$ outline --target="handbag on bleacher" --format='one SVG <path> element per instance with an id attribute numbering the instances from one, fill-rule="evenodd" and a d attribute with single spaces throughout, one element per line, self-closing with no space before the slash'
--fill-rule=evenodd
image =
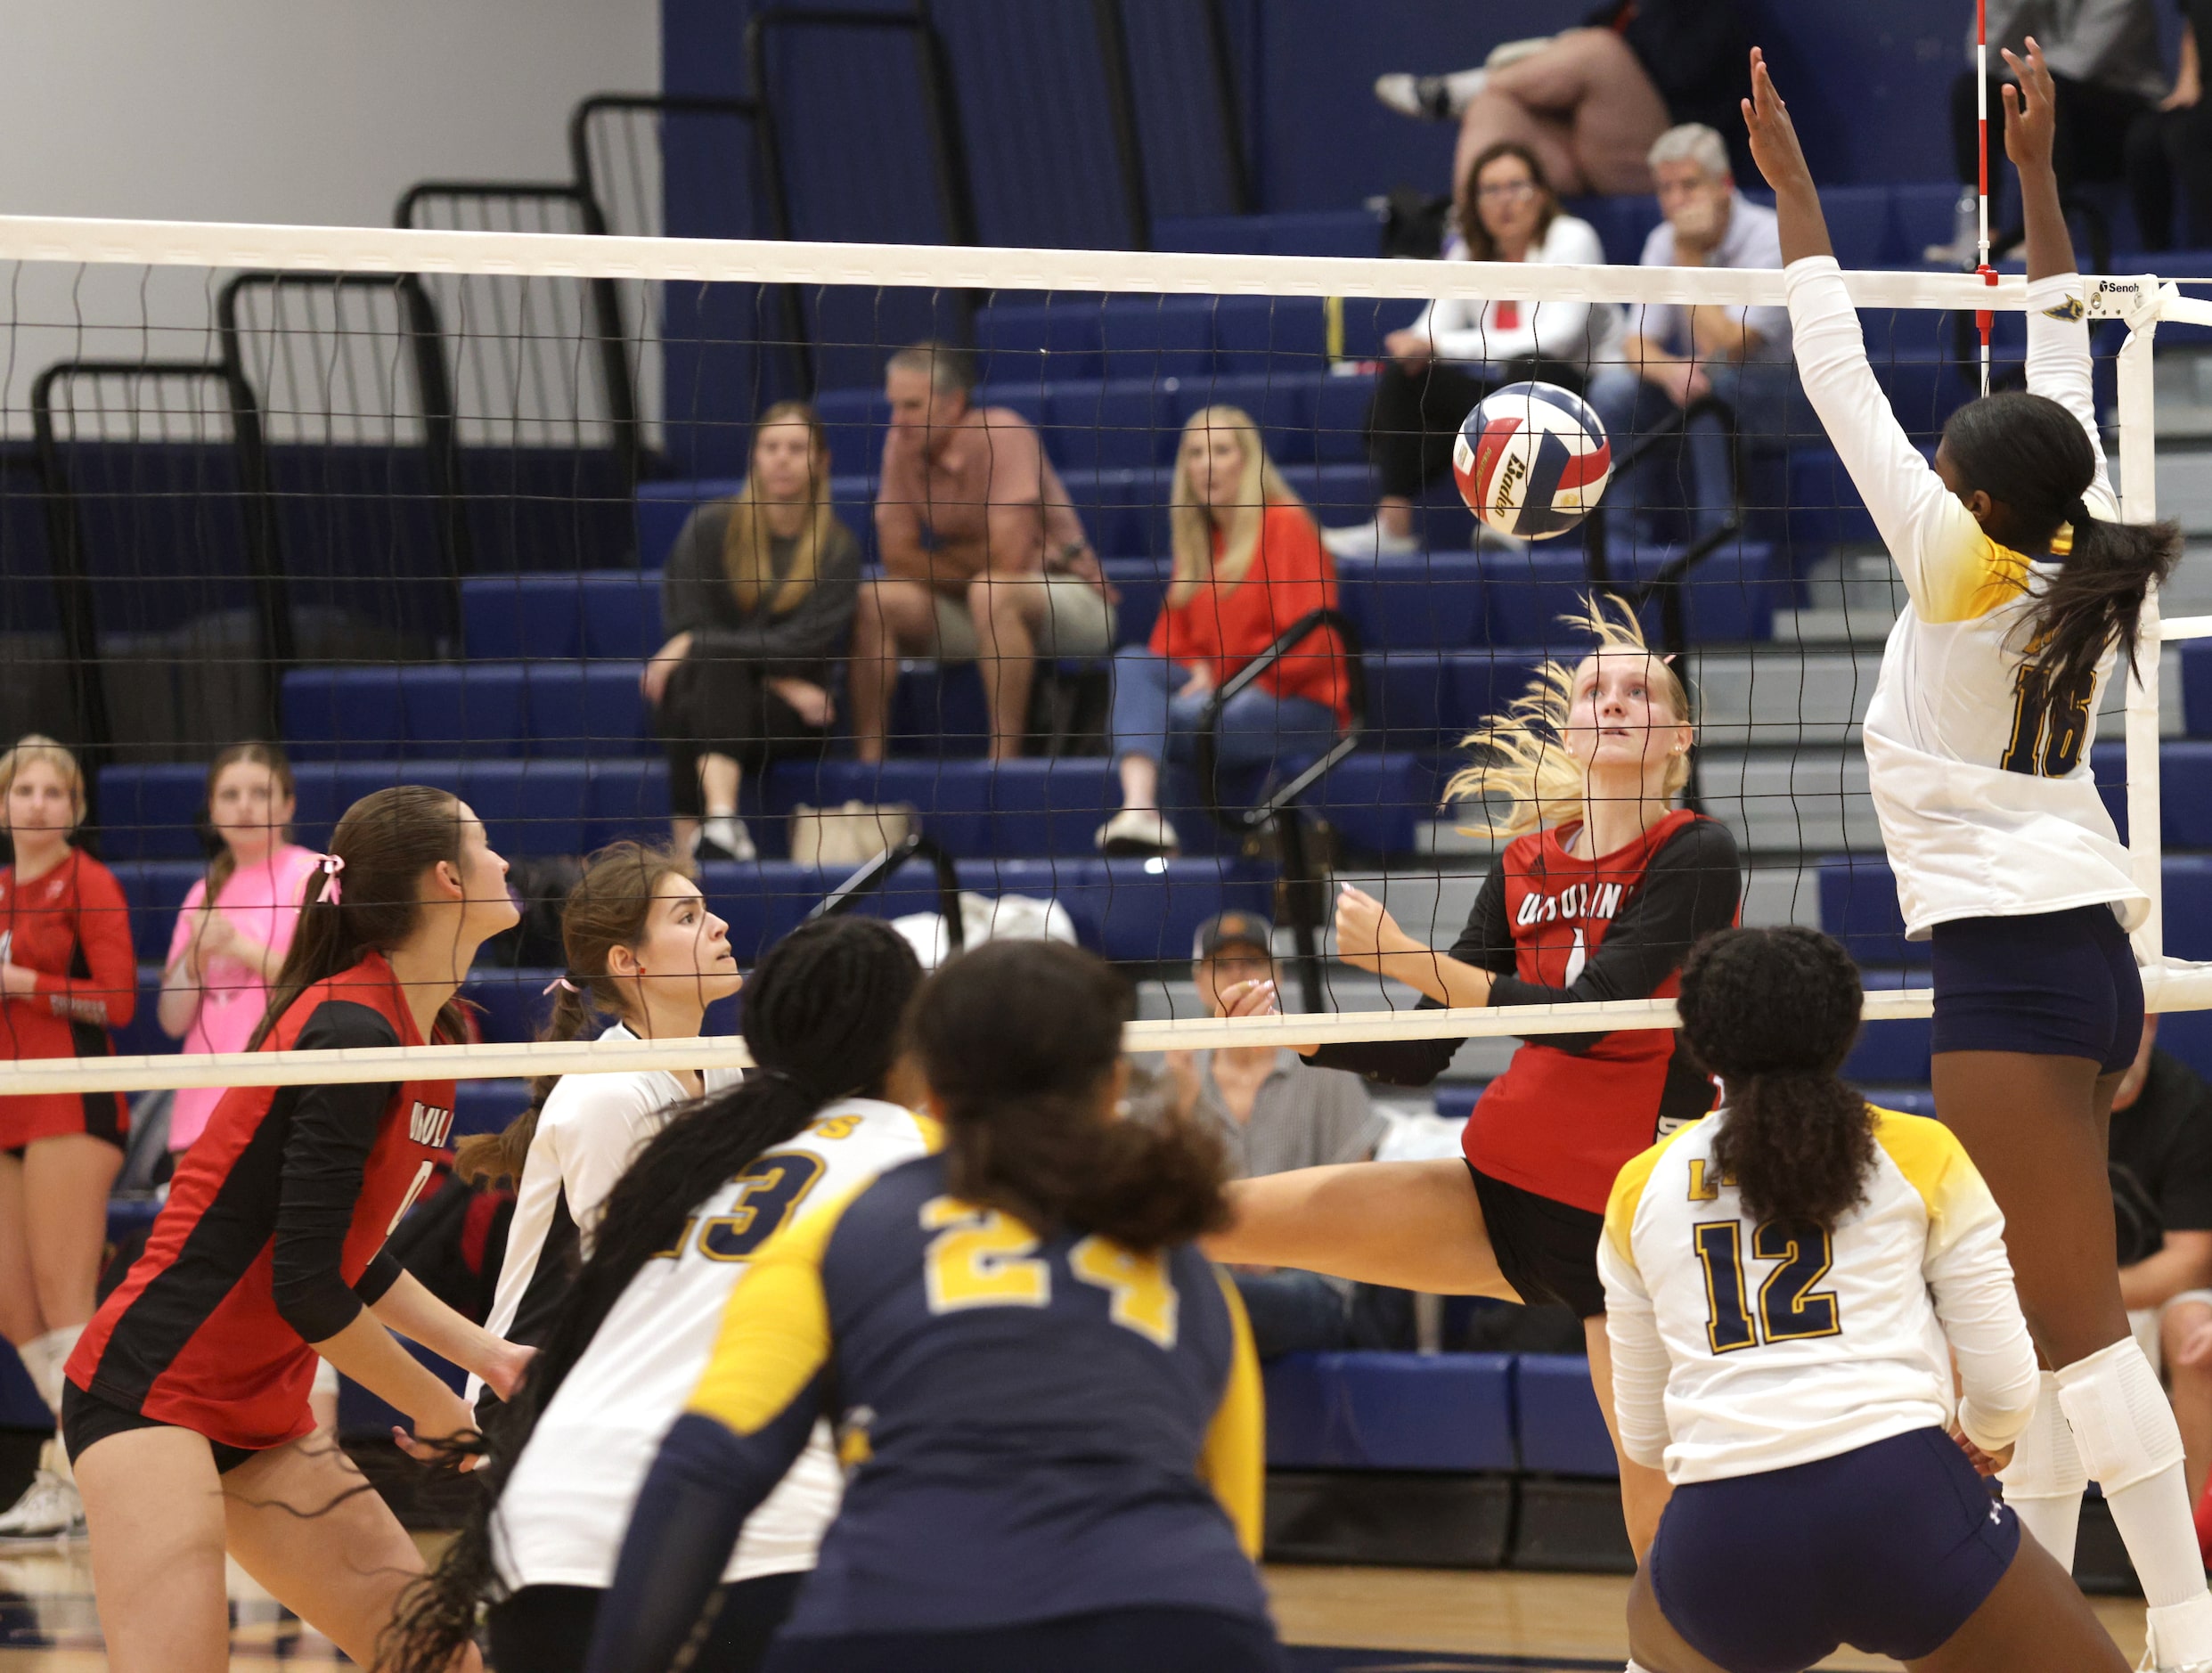
<path id="1" fill-rule="evenodd" d="M 914 828 L 915 810 L 910 804 L 869 804 L 853 798 L 836 807 L 819 808 L 800 803 L 789 817 L 789 854 L 794 862 L 832 869 L 856 868 L 905 839 Z"/>

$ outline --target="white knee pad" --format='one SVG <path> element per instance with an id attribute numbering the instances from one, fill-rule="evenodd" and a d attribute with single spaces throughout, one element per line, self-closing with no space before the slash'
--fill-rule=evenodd
<path id="1" fill-rule="evenodd" d="M 55 1328 L 37 1338 L 34 1345 L 41 1351 L 40 1360 L 31 1372 L 39 1393 L 58 1418 L 66 1379 L 66 1365 L 85 1326 L 72 1326 Z"/>
<path id="2" fill-rule="evenodd" d="M 2088 1476 L 2072 1430 L 2061 1407 L 2057 1378 L 2049 1371 L 2041 1372 L 2039 1397 L 2028 1425 L 2017 1440 L 2012 1459 L 1999 1474 L 2007 1502 L 2078 1498 L 2085 1492 Z"/>
<path id="3" fill-rule="evenodd" d="M 2179 1430 L 2156 1373 L 2132 1338 L 2126 1338 L 2061 1369 L 2056 1375 L 2059 1401 L 2073 1431 L 2086 1473 L 2111 1495 L 2182 1463 L 2183 1453 Z"/>

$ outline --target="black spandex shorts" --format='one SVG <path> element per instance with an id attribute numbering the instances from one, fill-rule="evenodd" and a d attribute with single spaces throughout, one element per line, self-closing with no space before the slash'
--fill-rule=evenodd
<path id="1" fill-rule="evenodd" d="M 1281 1673 L 1284 1659 L 1272 1630 L 1265 1620 L 1197 1608 L 1139 1606 L 1016 1626 L 967 1631 L 779 1638 L 765 1664 L 767 1673 Z"/>
<path id="2" fill-rule="evenodd" d="M 1965 918 L 1938 924 L 1931 932 L 1934 1000 L 1932 1049 L 1935 1053 L 1976 1050 L 2088 1057 L 2109 1074 L 2128 1067 L 2139 1049 L 2144 1018 L 2143 991 L 2128 938 L 2110 906 L 2097 905 L 2022 917 Z"/>
<path id="3" fill-rule="evenodd" d="M 111 1435 L 148 1428 L 173 1427 L 90 1394 L 71 1382 L 64 1384 L 61 1426 L 65 1449 L 73 1465 L 94 1443 Z M 218 1473 L 226 1473 L 260 1456 L 264 1449 L 241 1448 L 209 1440 Z"/>
<path id="4" fill-rule="evenodd" d="M 502 1673 L 581 1673 L 587 1661 L 602 1593 L 600 1588 L 564 1585 L 525 1586 L 487 1611 L 486 1623 L 494 1665 Z M 723 1585 L 715 1590 L 712 1623 L 690 1647 L 684 1666 L 693 1673 L 755 1673 L 808 1576 L 806 1571 L 763 1576 Z"/>
<path id="5" fill-rule="evenodd" d="M 1605 1310 L 1604 1288 L 1596 1266 L 1604 1216 L 1529 1191 L 1484 1173 L 1467 1163 L 1490 1241 L 1503 1276 L 1526 1303 L 1564 1305 L 1583 1319 L 1602 1316 Z"/>
<path id="6" fill-rule="evenodd" d="M 2013 1511 L 1996 1503 L 1956 1445 L 1939 1429 L 1925 1427 L 1803 1465 L 1675 1488 L 1646 1561 L 1654 1596 L 1669 1624 L 1699 1653 L 1730 1673 L 1799 1673 L 1844 1644 L 1906 1661 L 1927 1656 L 1948 1641 L 1984 1602 L 2014 1561 L 2021 1533 Z"/>

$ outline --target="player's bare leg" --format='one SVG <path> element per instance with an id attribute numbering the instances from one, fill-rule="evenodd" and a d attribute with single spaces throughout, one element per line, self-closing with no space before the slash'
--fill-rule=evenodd
<path id="1" fill-rule="evenodd" d="M 1302 1169 L 1234 1182 L 1228 1192 L 1236 1218 L 1229 1229 L 1201 1240 L 1210 1258 L 1224 1263 L 1288 1267 L 1364 1282 L 1440 1294 L 1483 1294 L 1517 1302 L 1521 1299 L 1500 1272 L 1465 1164 L 1456 1158 L 1414 1162 L 1364 1163 Z"/>
<path id="2" fill-rule="evenodd" d="M 2212 1475 L 2212 1359 L 2192 1364 L 2183 1357 L 2198 1332 L 2212 1324 L 2212 1308 L 2201 1302 L 2184 1301 L 2167 1306 L 2159 1324 L 2173 1407 L 2184 1446 L 2184 1471 L 2192 1504 L 2202 1498 L 2208 1473 Z"/>
<path id="3" fill-rule="evenodd" d="M 39 1308 L 32 1269 L 24 1189 L 24 1163 L 13 1155 L 0 1155 L 0 1334 L 19 1349 L 43 1334 L 47 1327 Z"/>
<path id="4" fill-rule="evenodd" d="M 23 1206 L 39 1307 L 49 1329 L 86 1324 L 94 1311 L 98 1277 L 106 1244 L 106 1202 L 124 1157 L 118 1147 L 86 1134 L 69 1134 L 34 1141 L 27 1147 L 23 1168 Z"/>
<path id="5" fill-rule="evenodd" d="M 289 1609 L 329 1637 L 357 1664 L 372 1668 L 404 1587 L 422 1573 L 424 1564 L 412 1539 L 359 1471 L 329 1437 L 317 1435 L 265 1454 L 224 1477 L 222 1489 L 230 1552 L 250 1575 Z M 455 1673 L 480 1673 L 482 1663 L 473 1646 L 453 1663 Z"/>
<path id="6" fill-rule="evenodd" d="M 2030 1537 L 2023 1537 L 2011 1567 L 1972 1616 L 1935 1653 L 1906 1663 L 1915 1673 L 2124 1673 L 2129 1665 L 2066 1571 Z"/>
<path id="7" fill-rule="evenodd" d="M 111 1673 L 221 1673 L 230 1666 L 230 1628 L 225 1579 L 225 1534 L 223 1489 L 208 1444 L 202 1437 L 181 1429 L 159 1426 L 112 1435 L 92 1445 L 74 1463 L 90 1529 L 94 1592 Z"/>
<path id="8" fill-rule="evenodd" d="M 1645 1570 L 1640 1566 L 1631 1583 L 1627 1612 L 1633 1665 L 1647 1673 L 1727 1673 L 1688 1644 L 1666 1619 L 1658 1604 Z"/>
<path id="9" fill-rule="evenodd" d="M 2086 1474 L 2100 1482 L 2143 1588 L 2157 1667 L 2169 1669 L 2212 1665 L 2212 1594 L 2208 1594 L 2185 1483 L 2180 1432 L 2152 1368 L 2132 1341 L 2119 1291 L 2106 1150 L 2111 1099 L 2120 1078 L 2087 1058 L 1978 1050 L 1938 1054 L 1931 1074 L 1939 1114 L 1963 1142 L 2007 1219 L 2007 1245 L 2026 1320 L 2055 1377 L 2058 1398 Z"/>

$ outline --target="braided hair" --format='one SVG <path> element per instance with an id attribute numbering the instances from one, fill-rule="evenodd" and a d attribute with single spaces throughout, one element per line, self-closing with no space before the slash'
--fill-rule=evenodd
<path id="1" fill-rule="evenodd" d="M 906 940 L 879 919 L 845 916 L 815 920 L 793 932 L 766 954 L 745 990 L 742 1034 L 757 1066 L 740 1084 L 682 1108 L 641 1151 L 608 1197 L 589 1257 L 515 1400 L 490 1413 L 479 1450 L 489 1453 L 491 1466 L 475 1477 L 485 1488 L 438 1565 L 410 1586 L 380 1648 L 379 1665 L 389 1673 L 445 1673 L 473 1636 L 479 1604 L 500 1595 L 491 1528 L 498 1497 L 543 1411 L 638 1272 L 673 1245 L 700 1201 L 764 1153 L 798 1135 L 823 1106 L 848 1096 L 879 1096 L 902 1046 L 902 1021 L 923 974 Z"/>
<path id="2" fill-rule="evenodd" d="M 1827 1227 L 1864 1200 L 1875 1149 L 1871 1114 L 1863 1098 L 1837 1076 L 1858 1034 L 1863 992 L 1857 967 L 1838 941 L 1808 927 L 1722 930 L 1698 943 L 1683 963 L 1678 1003 L 1684 1035 L 1697 1059 L 1725 1083 L 1726 1113 L 1712 1141 L 1713 1161 L 1758 1218 L 1811 1221 Z"/>

